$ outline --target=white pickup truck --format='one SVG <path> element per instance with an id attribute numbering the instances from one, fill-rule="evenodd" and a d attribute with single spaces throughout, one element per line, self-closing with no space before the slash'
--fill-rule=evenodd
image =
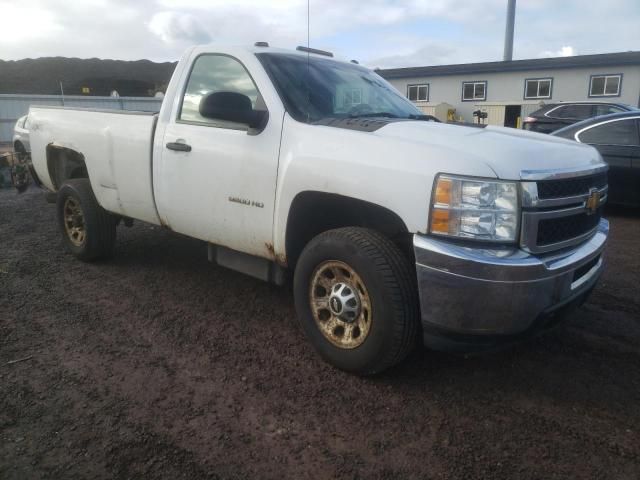
<path id="1" fill-rule="evenodd" d="M 474 128 L 440 123 L 422 113 L 376 73 L 351 62 L 336 61 L 328 53 L 299 47 L 297 51 L 278 50 L 259 42 L 253 48 L 195 47 L 187 51 L 177 66 L 159 114 L 34 106 L 30 111 L 33 166 L 41 184 L 56 194 L 59 227 L 70 251 L 85 262 L 113 254 L 117 225 L 141 220 L 208 242 L 210 261 L 281 285 L 291 271 L 296 308 L 303 331 L 324 359 L 342 369 L 362 374 L 376 373 L 401 361 L 419 340 L 433 349 L 486 349 L 539 332 L 585 300 L 600 276 L 609 223 L 600 216 L 607 194 L 607 169 L 596 149 L 559 138 L 507 128 Z"/>

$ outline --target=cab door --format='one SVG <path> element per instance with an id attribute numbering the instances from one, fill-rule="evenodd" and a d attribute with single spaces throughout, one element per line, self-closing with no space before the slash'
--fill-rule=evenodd
<path id="1" fill-rule="evenodd" d="M 238 59 L 229 55 L 204 53 L 194 56 L 184 89 L 164 132 L 160 162 L 154 180 L 158 210 L 163 223 L 174 231 L 250 254 L 266 257 L 272 256 L 272 229 L 279 149 L 283 115 L 271 115 L 260 130 L 251 129 L 248 125 L 215 118 L 200 108 L 204 98 L 216 92 L 235 92 L 248 97 L 254 110 L 269 111 L 258 87 L 244 64 Z"/>

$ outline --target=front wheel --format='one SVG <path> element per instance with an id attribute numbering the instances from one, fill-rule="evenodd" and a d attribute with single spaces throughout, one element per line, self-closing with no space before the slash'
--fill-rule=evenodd
<path id="1" fill-rule="evenodd" d="M 108 257 L 112 255 L 116 237 L 116 222 L 115 217 L 102 208 L 97 202 L 88 179 L 73 179 L 67 181 L 57 193 L 57 213 L 59 226 L 67 249 L 76 257 L 84 261 L 90 261 Z"/>
<path id="2" fill-rule="evenodd" d="M 418 326 L 418 301 L 414 273 L 408 260 L 394 243 L 376 231 L 355 227 L 348 227 L 325 232 L 317 236 L 304 248 L 296 267 L 294 281 L 294 292 L 296 308 L 302 328 L 320 355 L 327 361 L 340 369 L 359 374 L 374 374 L 402 361 L 415 345 Z"/>

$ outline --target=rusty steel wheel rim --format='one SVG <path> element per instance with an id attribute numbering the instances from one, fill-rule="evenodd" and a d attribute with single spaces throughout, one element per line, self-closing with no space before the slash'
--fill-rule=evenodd
<path id="1" fill-rule="evenodd" d="M 63 211 L 65 231 L 72 244 L 79 247 L 84 244 L 86 237 L 86 229 L 84 221 L 84 216 L 79 202 L 74 197 L 68 197 L 65 201 Z"/>
<path id="2" fill-rule="evenodd" d="M 372 321 L 370 297 L 363 281 L 353 268 L 341 261 L 332 260 L 323 262 L 314 270 L 310 286 L 309 295 L 311 309 L 315 322 L 324 337 L 337 347 L 344 349 L 352 349 L 361 345 L 366 339 L 370 331 Z"/>

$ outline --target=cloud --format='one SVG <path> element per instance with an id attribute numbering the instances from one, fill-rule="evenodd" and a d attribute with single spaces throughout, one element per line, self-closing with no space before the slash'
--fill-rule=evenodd
<path id="1" fill-rule="evenodd" d="M 160 12 L 153 15 L 149 24 L 149 30 L 160 37 L 165 43 L 188 42 L 198 44 L 210 42 L 211 37 L 196 15 L 173 12 Z"/>
<path id="2" fill-rule="evenodd" d="M 573 56 L 577 54 L 575 48 L 571 46 L 562 46 L 559 50 L 553 51 L 549 51 L 549 50 L 541 52 L 537 57 L 566 57 Z"/>
<path id="3" fill-rule="evenodd" d="M 261 39 L 275 46 L 291 48 L 307 42 L 307 0 L 135 0 L 0 0 L 0 16 L 3 20 L 0 38 L 0 58 L 7 59 L 58 55 L 69 56 L 133 59 L 176 60 L 187 46 L 196 43 L 250 44 Z M 343 58 L 355 58 L 374 66 L 399 66 L 496 60 L 501 58 L 506 6 L 503 0 L 367 0 L 310 0 L 310 33 L 312 46 L 330 49 Z M 514 58 L 531 58 L 549 54 L 600 53 L 610 51 L 640 50 L 637 22 L 640 17 L 640 2 L 636 0 L 608 0 L 604 2 L 585 2 L 581 0 L 521 0 L 517 6 L 514 53 Z"/>
<path id="4" fill-rule="evenodd" d="M 408 67 L 430 65 L 437 65 L 449 63 L 451 58 L 455 58 L 456 50 L 453 46 L 444 44 L 430 43 L 410 53 L 404 54 L 393 55 L 375 58 L 366 61 L 367 64 L 374 68 L 378 67 L 383 68 Z"/>
<path id="5" fill-rule="evenodd" d="M 53 20 L 53 16 L 50 12 L 36 8 L 27 6 L 22 8 L 15 5 L 0 2 L 0 10 L 2 14 L 0 25 L 0 30 L 3 41 L 8 44 L 12 44 L 31 41 L 40 38 L 44 38 L 54 35 L 58 29 Z"/>

